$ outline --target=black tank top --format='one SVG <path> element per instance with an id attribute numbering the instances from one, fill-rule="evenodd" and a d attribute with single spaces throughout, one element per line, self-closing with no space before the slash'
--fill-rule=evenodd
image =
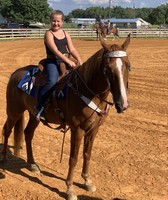
<path id="1" fill-rule="evenodd" d="M 67 54 L 68 53 L 67 48 L 67 39 L 65 33 L 65 31 L 63 31 L 65 36 L 63 39 L 59 39 L 55 37 L 55 35 L 51 32 L 53 35 L 55 44 L 60 52 L 64 54 Z M 45 45 L 47 57 L 48 55 L 51 56 L 55 56 L 53 52 L 50 50 L 46 44 L 47 43 L 44 43 Z"/>

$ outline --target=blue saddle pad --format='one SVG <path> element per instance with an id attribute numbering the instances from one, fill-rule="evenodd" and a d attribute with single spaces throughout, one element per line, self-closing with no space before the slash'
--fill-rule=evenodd
<path id="1" fill-rule="evenodd" d="M 33 82 L 33 77 L 41 70 L 37 67 L 31 69 L 30 70 L 25 72 L 25 73 L 18 84 L 18 88 L 19 88 L 26 93 L 34 97 L 35 97 L 35 96 L 37 92 L 37 86 L 35 86 Z M 55 98 L 58 100 L 62 100 L 66 98 L 67 94 L 67 84 L 65 84 L 63 88 L 60 90 L 55 92 Z"/>
<path id="2" fill-rule="evenodd" d="M 38 73 L 40 69 L 37 67 L 35 67 L 31 69 L 25 73 L 18 84 L 18 88 L 19 88 L 26 93 L 34 97 L 36 92 L 36 89 L 38 89 L 34 86 L 33 81 L 33 77 L 36 76 L 34 75 Z"/>

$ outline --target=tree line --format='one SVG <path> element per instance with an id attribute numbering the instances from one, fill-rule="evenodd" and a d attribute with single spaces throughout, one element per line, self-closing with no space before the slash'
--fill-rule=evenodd
<path id="1" fill-rule="evenodd" d="M 159 6 L 156 8 L 124 8 L 120 6 L 117 6 L 112 8 L 106 7 L 107 8 L 101 7 L 92 7 L 85 9 L 87 10 L 80 9 L 76 9 L 69 13 L 67 17 L 67 20 L 70 20 L 72 18 L 96 18 L 97 22 L 100 18 L 104 19 L 113 18 L 141 18 L 146 21 L 154 25 L 168 24 L 168 3 L 165 4 L 160 6 Z"/>
<path id="2" fill-rule="evenodd" d="M 75 9 L 67 15 L 65 17 L 65 21 L 69 23 L 71 18 L 96 18 L 96 20 L 108 18 L 141 18 L 146 21 L 154 25 L 168 24 L 168 3 L 164 4 L 159 6 L 155 8 L 124 8 L 120 6 L 117 6 L 112 8 L 106 7 L 107 8 L 101 7 L 92 7 L 85 9 Z M 12 21 L 20 23 L 28 23 L 31 21 L 37 21 L 45 23 L 48 23 L 49 19 L 49 16 L 52 10 L 53 9 L 49 7 L 47 0 L 0 0 L 0 12 L 8 21 Z"/>

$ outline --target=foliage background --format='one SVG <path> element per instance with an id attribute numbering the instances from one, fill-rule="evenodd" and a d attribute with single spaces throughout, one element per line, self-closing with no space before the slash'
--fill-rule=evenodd
<path id="1" fill-rule="evenodd" d="M 156 8 L 123 8 L 119 6 L 113 7 L 114 8 L 105 7 L 107 8 L 101 7 L 91 7 L 84 10 L 85 9 L 76 9 L 71 12 L 66 16 L 65 21 L 67 22 L 71 22 L 70 19 L 73 18 L 95 18 L 98 20 L 101 18 L 141 18 L 146 21 L 154 25 L 168 24 L 168 3 L 164 3 L 166 4 L 160 6 Z M 49 20 L 49 16 L 52 10 L 47 2 L 47 0 L 0 0 L 0 11 L 1 15 L 10 21 L 21 23 L 29 23 L 32 21 L 37 21 L 48 24 Z"/>

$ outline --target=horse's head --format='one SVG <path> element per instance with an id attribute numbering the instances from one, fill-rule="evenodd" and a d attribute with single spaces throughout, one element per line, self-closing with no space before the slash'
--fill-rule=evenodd
<path id="1" fill-rule="evenodd" d="M 125 41 L 121 46 L 115 44 L 111 45 L 107 44 L 106 43 L 101 37 L 101 43 L 104 49 L 103 60 L 103 64 L 105 76 L 106 76 L 109 83 L 111 92 L 113 96 L 113 100 L 118 113 L 120 113 L 128 108 L 127 90 L 128 88 L 128 77 L 130 69 L 130 63 L 127 55 L 126 50 L 130 42 L 130 34 L 129 34 Z"/>

